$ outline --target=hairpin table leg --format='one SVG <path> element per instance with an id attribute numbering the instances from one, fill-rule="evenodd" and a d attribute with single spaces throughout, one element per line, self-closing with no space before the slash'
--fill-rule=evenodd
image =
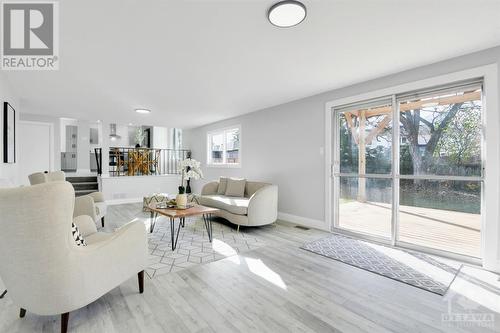
<path id="1" fill-rule="evenodd" d="M 154 230 L 154 228 L 156 223 L 157 215 L 159 214 L 155 213 L 157 212 L 151 211 L 150 218 L 150 232 L 151 234 Z"/>
<path id="2" fill-rule="evenodd" d="M 210 234 L 210 242 L 212 242 L 213 236 L 213 226 L 212 221 L 213 215 L 211 214 L 209 214 L 209 218 Z"/>
<path id="3" fill-rule="evenodd" d="M 182 223 L 182 218 L 179 219 L 179 225 L 178 227 L 176 236 L 174 238 L 175 228 L 175 218 L 170 218 L 171 230 L 171 240 L 172 250 L 173 252 L 176 248 L 181 227 Z"/>
<path id="4" fill-rule="evenodd" d="M 206 229 L 209 239 L 210 242 L 212 242 L 212 223 L 211 218 L 212 214 L 204 214 L 202 215 L 203 219 Z"/>
<path id="5" fill-rule="evenodd" d="M 0 295 L 0 299 L 1 299 L 7 294 L 7 290 L 6 290 L 1 294 Z"/>

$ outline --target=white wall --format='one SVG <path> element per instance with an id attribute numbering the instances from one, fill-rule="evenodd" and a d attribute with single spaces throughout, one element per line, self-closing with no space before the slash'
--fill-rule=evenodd
<path id="1" fill-rule="evenodd" d="M 3 102 L 9 102 L 13 107 L 16 111 L 16 156 L 18 152 L 18 132 L 17 127 L 19 120 L 19 115 L 21 111 L 19 105 L 19 96 L 17 96 L 12 88 L 2 73 L 0 71 L 0 100 L 1 104 L 0 113 L 0 179 L 5 179 L 15 185 L 19 185 L 18 172 L 17 155 L 16 158 L 16 163 L 10 164 L 3 163 L 3 117 Z"/>
<path id="2" fill-rule="evenodd" d="M 90 171 L 90 123 L 87 121 L 82 121 L 78 120 L 78 132 L 77 155 L 77 173 L 89 173 Z"/>
<path id="3" fill-rule="evenodd" d="M 186 146 L 191 147 L 193 158 L 201 160 L 206 180 L 195 182 L 194 190 L 198 192 L 205 181 L 216 179 L 220 176 L 235 176 L 255 180 L 269 181 L 279 186 L 279 211 L 292 218 L 296 217 L 312 226 L 325 225 L 325 158 L 321 151 L 324 145 L 325 135 L 325 104 L 330 101 L 450 73 L 490 64 L 500 64 L 500 47 L 490 49 L 426 66 L 324 93 L 223 121 L 205 126 L 185 131 Z M 242 125 L 243 166 L 237 169 L 219 168 L 210 168 L 206 166 L 206 131 L 237 124 Z M 493 126 L 500 130 L 500 123 Z M 497 254 L 500 259 L 500 245 Z M 500 184 L 493 184 L 497 189 Z M 499 233 L 496 239 L 500 239 Z"/>
<path id="4" fill-rule="evenodd" d="M 162 149 L 166 149 L 169 148 L 169 129 L 165 127 L 162 127 L 154 126 L 152 130 L 152 148 Z"/>
<path id="5" fill-rule="evenodd" d="M 177 194 L 177 189 L 180 183 L 180 176 L 176 175 L 159 175 L 157 176 L 136 176 L 108 177 L 104 176 L 100 178 L 101 186 L 105 199 L 111 203 L 118 203 L 142 201 L 142 198 L 153 193 L 165 193 L 173 195 Z"/>
<path id="6" fill-rule="evenodd" d="M 100 146 L 102 143 L 102 128 L 101 123 L 90 123 L 89 126 L 90 129 L 96 129 L 98 134 L 98 142 L 90 144 L 90 148 L 91 152 L 94 152 L 94 148 L 100 147 Z"/>
<path id="7" fill-rule="evenodd" d="M 129 126 L 126 125 L 116 124 L 116 134 L 120 136 L 122 138 L 111 140 L 110 141 L 109 136 L 108 136 L 102 139 L 104 140 L 108 140 L 109 142 L 109 146 L 116 147 L 134 147 L 130 144 L 129 139 Z M 108 126 L 108 132 L 110 124 L 108 123 L 102 126 Z"/>
<path id="8" fill-rule="evenodd" d="M 324 199 L 324 158 L 319 149 L 324 146 L 324 100 L 319 98 L 309 98 L 249 114 L 236 118 L 192 130 L 186 131 L 184 137 L 186 146 L 192 149 L 192 158 L 201 161 L 206 181 L 216 179 L 221 176 L 243 177 L 249 180 L 270 182 L 279 186 L 279 211 L 315 220 L 323 220 Z M 206 135 L 208 131 L 233 125 L 241 125 L 242 168 L 232 168 L 206 167 Z M 194 191 L 201 191 L 199 180 L 195 184 Z"/>

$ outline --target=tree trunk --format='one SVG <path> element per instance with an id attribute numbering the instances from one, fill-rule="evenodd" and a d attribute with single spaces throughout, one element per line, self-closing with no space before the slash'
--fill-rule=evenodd
<path id="1" fill-rule="evenodd" d="M 401 121 L 406 132 L 406 137 L 410 144 L 409 147 L 409 151 L 412 158 L 413 170 L 413 174 L 421 174 L 422 170 L 422 157 L 418 146 L 418 142 L 420 126 L 420 110 L 413 111 L 414 115 L 412 115 L 412 111 L 402 112 Z"/>
<path id="2" fill-rule="evenodd" d="M 428 171 L 432 165 L 434 161 L 434 155 L 437 148 L 440 140 L 444 131 L 456 115 L 460 109 L 463 103 L 456 103 L 458 104 L 453 104 L 443 120 L 438 125 L 436 129 L 433 123 L 433 127 L 431 129 L 431 136 L 426 146 L 423 159 L 422 168 L 423 171 Z"/>
<path id="3" fill-rule="evenodd" d="M 407 134 L 407 138 L 410 144 L 409 148 L 412 159 L 414 175 L 420 175 L 428 173 L 434 161 L 434 155 L 444 131 L 459 111 L 463 103 L 458 103 L 452 105 L 443 120 L 437 125 L 421 118 L 419 109 L 411 111 L 407 111 L 401 114 L 401 122 Z M 419 151 L 419 145 L 418 141 L 420 128 L 421 123 L 429 128 L 430 137 L 426 145 L 423 154 Z"/>

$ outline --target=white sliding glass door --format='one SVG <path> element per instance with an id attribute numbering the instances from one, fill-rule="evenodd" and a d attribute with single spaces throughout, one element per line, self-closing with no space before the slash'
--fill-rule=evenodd
<path id="1" fill-rule="evenodd" d="M 407 95 L 398 97 L 400 131 L 399 150 L 400 168 L 398 241 L 414 245 L 481 258 L 481 203 L 483 179 L 482 146 L 482 91 L 480 82 L 453 87 Z"/>
<path id="2" fill-rule="evenodd" d="M 334 229 L 341 232 L 358 234 L 363 237 L 380 239 L 401 246 L 456 254 L 470 257 L 481 258 L 481 215 L 483 184 L 482 81 L 476 80 L 369 101 L 333 108 L 333 168 L 332 177 L 333 203 L 332 216 Z"/>
<path id="3" fill-rule="evenodd" d="M 383 99 L 365 103 L 353 105 L 338 109 L 335 114 L 335 124 L 337 140 L 337 146 L 335 150 L 335 185 L 338 194 L 337 201 L 337 215 L 338 227 L 345 230 L 389 239 L 391 235 L 392 181 L 392 99 Z"/>

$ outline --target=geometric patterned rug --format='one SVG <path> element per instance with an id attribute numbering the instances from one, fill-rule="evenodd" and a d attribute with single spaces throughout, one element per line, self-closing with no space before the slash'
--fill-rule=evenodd
<path id="1" fill-rule="evenodd" d="M 333 234 L 325 238 L 304 244 L 301 248 L 320 255 L 390 278 L 440 295 L 444 295 L 460 270 L 461 264 L 441 258 L 433 257 L 424 254 L 411 251 L 403 250 L 381 245 L 336 234 Z"/>
<path id="2" fill-rule="evenodd" d="M 186 218 L 185 227 L 180 229 L 177 245 L 173 252 L 171 248 L 170 223 L 168 219 L 158 216 L 153 234 L 148 232 L 148 243 L 150 255 L 148 267 L 146 270 L 147 275 L 151 278 L 168 273 L 215 261 L 264 246 L 265 244 L 262 240 L 252 235 L 247 234 L 241 230 L 238 234 L 235 228 L 218 222 L 216 217 L 212 222 L 213 232 L 213 240 L 210 244 L 202 218 Z M 177 233 L 178 220 L 176 220 L 175 228 Z"/>

